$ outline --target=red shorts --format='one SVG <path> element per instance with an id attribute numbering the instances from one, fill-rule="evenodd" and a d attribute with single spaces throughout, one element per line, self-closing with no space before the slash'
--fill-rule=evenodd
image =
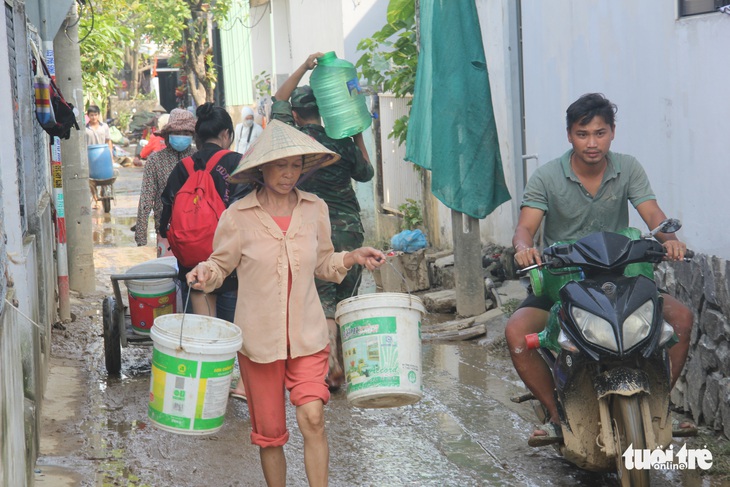
<path id="1" fill-rule="evenodd" d="M 282 360 L 264 364 L 253 362 L 239 352 L 238 357 L 245 388 L 252 430 L 251 443 L 263 447 L 275 447 L 282 446 L 288 441 L 289 433 L 286 426 L 285 389 L 289 391 L 291 404 L 298 406 L 320 399 L 326 405 L 331 395 L 325 380 L 328 371 L 329 344 L 325 349 L 312 355 Z"/>

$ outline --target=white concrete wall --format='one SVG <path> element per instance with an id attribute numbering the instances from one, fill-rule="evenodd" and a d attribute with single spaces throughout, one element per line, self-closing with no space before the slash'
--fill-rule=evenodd
<path id="1" fill-rule="evenodd" d="M 271 34 L 271 25 L 272 25 L 270 4 L 267 4 L 262 6 L 250 8 L 248 25 L 251 25 L 250 34 L 252 49 L 252 72 L 256 75 L 264 71 L 270 74 L 272 73 L 273 64 Z"/>
<path id="2" fill-rule="evenodd" d="M 601 92 L 618 105 L 616 137 L 611 149 L 636 156 L 646 169 L 661 207 L 668 215 L 680 218 L 685 226 L 678 235 L 692 248 L 703 253 L 730 259 L 730 215 L 725 210 L 730 200 L 725 174 L 730 160 L 727 142 L 727 120 L 730 113 L 728 47 L 730 43 L 730 15 L 715 13 L 677 19 L 676 2 L 657 0 L 572 1 L 568 0 L 522 0 L 527 153 L 538 153 L 540 165 L 569 149 L 565 129 L 565 111 L 568 105 L 585 92 Z M 637 214 L 633 211 L 631 224 L 645 228 Z"/>
<path id="3" fill-rule="evenodd" d="M 389 0 L 341 0 L 342 6 L 344 46 L 344 57 L 354 64 L 362 53 L 357 51 L 357 44 L 363 39 L 371 36 L 385 25 L 387 21 L 386 17 Z"/>
<path id="4" fill-rule="evenodd" d="M 335 51 L 340 58 L 344 56 L 342 9 L 342 0 L 318 0 L 314 2 L 310 0 L 272 0 L 270 8 L 273 13 L 273 46 L 269 46 L 269 52 L 273 59 L 272 73 L 273 91 L 298 67 L 302 64 L 311 53 L 319 51 Z M 254 72 L 260 72 L 261 57 L 254 57 Z M 308 74 L 303 78 L 302 83 L 308 83 Z M 259 48 L 255 44 L 254 51 Z"/>

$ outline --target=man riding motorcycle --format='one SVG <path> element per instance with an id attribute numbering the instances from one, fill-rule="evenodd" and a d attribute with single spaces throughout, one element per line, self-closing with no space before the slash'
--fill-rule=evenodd
<path id="1" fill-rule="evenodd" d="M 535 246 L 534 238 L 544 220 L 543 243 L 549 246 L 559 241 L 576 240 L 586 235 L 601 231 L 615 232 L 628 226 L 628 204 L 629 200 L 650 229 L 656 227 L 667 218 L 657 203 L 644 170 L 634 157 L 609 151 L 615 132 L 615 118 L 616 106 L 601 94 L 585 94 L 567 108 L 567 137 L 573 148 L 560 157 L 538 168 L 526 186 L 518 222 L 512 241 L 516 251 L 515 260 L 520 268 L 541 263 L 540 251 Z M 530 294 L 511 317 L 506 325 L 505 334 L 514 366 L 526 386 L 548 411 L 548 422 L 534 431 L 527 443 L 532 446 L 542 446 L 561 442 L 562 434 L 557 407 L 553 392 L 555 387 L 549 368 L 536 350 L 529 350 L 524 336 L 542 331 L 548 320 L 552 300 Z M 689 309 L 670 295 L 663 294 L 664 304 L 663 308 L 664 318 L 674 329 L 678 342 L 669 351 L 671 363 L 671 387 L 675 384 L 687 359 L 693 316 Z M 685 257 L 686 246 L 671 233 L 660 233 L 655 236 L 664 244 L 667 260 L 679 261 Z M 675 436 L 686 436 L 697 431 L 691 422 L 684 422 L 673 427 Z"/>

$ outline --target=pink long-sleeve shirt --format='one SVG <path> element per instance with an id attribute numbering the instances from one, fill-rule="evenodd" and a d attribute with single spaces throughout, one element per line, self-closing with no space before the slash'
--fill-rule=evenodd
<path id="1" fill-rule="evenodd" d="M 331 238 L 331 229 L 327 205 L 315 195 L 295 189 L 297 196 L 297 203 L 293 211 L 290 225 L 285 235 L 269 214 L 261 207 L 255 191 L 233 204 L 222 215 L 215 234 L 212 254 L 206 263 L 213 276 L 205 285 L 205 291 L 209 292 L 220 286 L 226 276 L 236 268 L 238 279 L 238 291 L 234 322 L 241 328 L 243 336 L 242 353 L 255 362 L 268 363 L 287 358 L 287 330 L 291 358 L 310 355 L 324 349 L 330 342 L 326 320 L 315 285 L 314 278 L 340 283 L 348 271 L 343 262 L 345 252 L 335 253 Z M 287 303 L 288 277 L 290 270 L 292 277 L 291 292 Z M 287 326 L 287 306 L 289 319 Z"/>

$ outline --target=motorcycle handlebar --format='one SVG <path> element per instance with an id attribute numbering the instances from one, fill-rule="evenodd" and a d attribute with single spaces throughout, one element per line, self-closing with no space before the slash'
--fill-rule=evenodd
<path id="1" fill-rule="evenodd" d="M 535 264 L 516 270 L 516 275 L 520 276 L 524 276 L 531 270 L 537 268 L 546 267 L 559 268 L 563 263 L 560 259 L 556 259 L 548 260 L 547 259 L 541 264 Z M 695 257 L 695 252 L 689 249 L 686 249 L 684 257 L 684 261 L 689 261 Z M 650 251 L 646 253 L 649 255 L 665 255 L 665 252 L 656 252 Z M 545 260 L 545 256 L 543 257 Z"/>

